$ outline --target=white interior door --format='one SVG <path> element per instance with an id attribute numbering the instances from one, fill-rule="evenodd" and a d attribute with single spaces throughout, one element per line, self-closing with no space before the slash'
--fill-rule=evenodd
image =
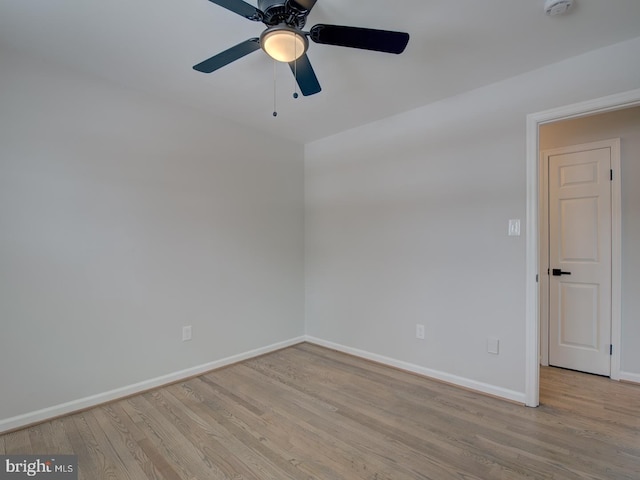
<path id="1" fill-rule="evenodd" d="M 611 148 L 600 143 L 568 147 L 547 152 L 549 180 L 549 364 L 556 366 L 609 376 L 611 372 L 611 244 Z"/>

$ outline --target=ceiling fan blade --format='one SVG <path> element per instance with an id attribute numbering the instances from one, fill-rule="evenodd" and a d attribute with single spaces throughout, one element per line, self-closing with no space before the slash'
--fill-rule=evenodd
<path id="1" fill-rule="evenodd" d="M 409 38 L 409 33 L 356 27 L 319 24 L 313 27 L 310 31 L 310 37 L 316 43 L 363 49 L 396 54 L 402 53 L 408 44 Z"/>
<path id="2" fill-rule="evenodd" d="M 301 91 L 304 96 L 312 95 L 320 92 L 321 88 L 307 55 L 305 54 L 295 61 L 289 63 L 291 70 L 294 74 Z"/>
<path id="3" fill-rule="evenodd" d="M 288 0 L 287 3 L 292 6 L 297 10 L 305 11 L 309 12 L 314 6 L 317 0 Z"/>
<path id="4" fill-rule="evenodd" d="M 253 6 L 247 3 L 242 0 L 210 0 L 211 2 L 229 10 L 250 20 L 257 21 L 262 21 L 263 14 L 260 10 Z"/>
<path id="5" fill-rule="evenodd" d="M 210 73 L 261 48 L 259 38 L 251 38 L 204 61 L 194 66 L 193 69 L 203 73 Z"/>

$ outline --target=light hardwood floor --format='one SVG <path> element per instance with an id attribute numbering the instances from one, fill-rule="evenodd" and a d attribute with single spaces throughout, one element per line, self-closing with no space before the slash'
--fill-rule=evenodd
<path id="1" fill-rule="evenodd" d="M 205 479 L 432 479 L 436 480 L 509 479 L 640 479 L 640 386 L 553 368 L 542 368 L 541 407 L 533 409 L 488 397 L 309 344 L 302 344 L 143 394 L 0 436 L 0 453 L 41 454 L 74 453 L 79 456 L 79 478 L 84 480 Z"/>

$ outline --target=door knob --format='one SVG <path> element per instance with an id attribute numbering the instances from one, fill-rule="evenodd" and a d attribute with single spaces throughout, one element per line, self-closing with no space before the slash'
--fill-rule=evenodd
<path id="1" fill-rule="evenodd" d="M 555 276 L 567 275 L 571 275 L 571 272 L 561 271 L 563 270 L 559 269 L 554 268 L 553 270 L 552 268 L 552 275 Z"/>

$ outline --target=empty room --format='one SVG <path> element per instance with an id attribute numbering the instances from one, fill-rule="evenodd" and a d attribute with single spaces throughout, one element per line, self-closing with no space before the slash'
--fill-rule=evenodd
<path id="1" fill-rule="evenodd" d="M 136 1 L 8 0 L 0 1 L 0 479 L 462 479 L 640 479 L 640 188 L 640 3 L 636 0 L 400 0 L 140 0 Z"/>

